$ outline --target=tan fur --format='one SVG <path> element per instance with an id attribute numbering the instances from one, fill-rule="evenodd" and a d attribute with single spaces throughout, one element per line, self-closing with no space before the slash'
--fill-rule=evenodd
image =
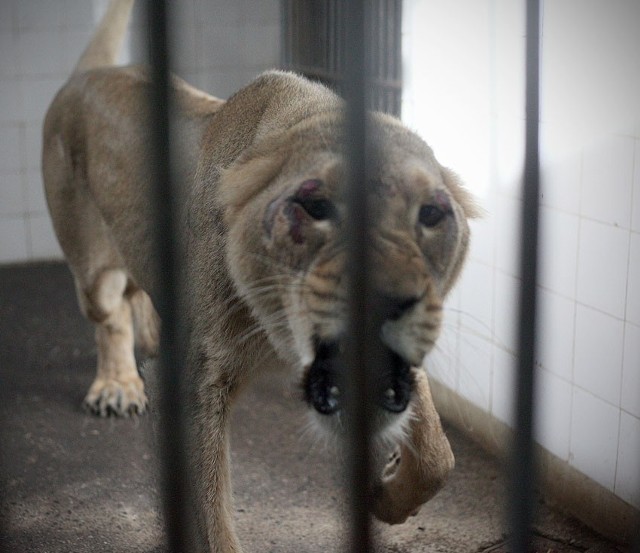
<path id="1" fill-rule="evenodd" d="M 185 160 L 181 181 L 184 185 L 185 301 L 188 314 L 187 356 L 183 365 L 188 385 L 187 408 L 191 431 L 189 445 L 198 504 L 200 537 L 206 550 L 221 553 L 242 551 L 233 529 L 227 429 L 232 400 L 254 371 L 262 370 L 277 354 L 302 381 L 314 356 L 314 340 L 334 338 L 344 333 L 346 316 L 345 252 L 339 229 L 344 212 L 343 104 L 330 90 L 292 74 L 269 71 L 225 102 L 207 95 L 176 79 L 172 83 L 180 107 L 177 116 L 178 138 Z M 111 68 L 132 3 L 126 0 L 115 0 L 74 73 L 52 103 L 44 127 L 43 169 L 47 197 L 56 233 L 71 268 L 83 312 L 96 326 L 99 370 L 84 403 L 97 414 L 142 412 L 147 402 L 133 354 L 134 338 L 149 353 L 157 347 L 158 321 L 151 302 L 160 276 L 153 273 L 153 225 L 148 207 L 152 184 L 147 180 L 147 75 L 140 67 Z M 417 299 L 415 304 L 400 317 L 384 322 L 380 336 L 387 346 L 417 367 L 438 338 L 443 300 L 461 269 L 470 236 L 466 219 L 476 213 L 472 201 L 450 171 L 440 166 L 427 145 L 394 118 L 374 113 L 371 128 L 383 146 L 375 177 L 374 200 L 379 221 L 373 236 L 374 283 L 382 296 Z M 382 435 L 396 422 L 406 425 L 406 440 L 401 443 L 399 461 L 394 460 L 377 481 L 374 515 L 390 523 L 400 523 L 438 490 L 453 466 L 453 457 L 432 402 L 425 373 L 414 368 L 415 383 L 411 402 L 405 415 L 378 414 L 376 431 Z M 316 221 L 290 201 L 302 183 L 311 179 L 322 180 L 322 193 L 335 204 L 337 219 Z M 442 224 L 427 229 L 417 221 L 420 206 L 444 200 L 451 210 Z M 334 418 L 317 415 L 336 431 Z"/>
<path id="2" fill-rule="evenodd" d="M 384 470 L 382 476 L 375 489 L 373 511 L 376 517 L 391 524 L 403 523 L 408 516 L 416 514 L 420 506 L 432 498 L 443 485 L 454 466 L 454 457 L 448 441 L 444 435 L 439 417 L 433 404 L 427 377 L 425 371 L 414 369 L 416 381 L 416 398 L 412 410 L 412 421 L 407 439 L 401 443 Z"/>

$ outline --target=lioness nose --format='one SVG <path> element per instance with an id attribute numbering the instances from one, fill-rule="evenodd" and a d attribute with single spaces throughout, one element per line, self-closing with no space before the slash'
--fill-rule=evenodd
<path id="1" fill-rule="evenodd" d="M 420 298 L 414 296 L 408 297 L 383 295 L 379 297 L 380 305 L 380 312 L 384 319 L 391 320 L 396 320 L 403 316 L 402 315 L 413 307 L 419 302 Z"/>

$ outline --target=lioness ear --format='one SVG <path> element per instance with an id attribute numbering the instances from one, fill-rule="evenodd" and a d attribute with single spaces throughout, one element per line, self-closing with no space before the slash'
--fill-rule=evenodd
<path id="1" fill-rule="evenodd" d="M 269 155 L 263 155 L 253 156 L 249 153 L 240 157 L 222 173 L 219 183 L 219 197 L 225 210 L 226 218 L 232 218 L 253 198 L 266 188 L 275 177 L 284 164 L 286 157 L 282 152 L 274 152 Z"/>
<path id="2" fill-rule="evenodd" d="M 449 168 L 441 166 L 441 174 L 444 182 L 451 192 L 455 200 L 462 208 L 467 218 L 479 218 L 485 216 L 485 210 L 479 205 L 474 197 L 464 186 L 459 176 Z"/>

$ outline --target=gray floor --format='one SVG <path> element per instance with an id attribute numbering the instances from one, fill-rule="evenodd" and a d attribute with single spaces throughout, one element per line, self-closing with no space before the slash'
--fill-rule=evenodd
<path id="1" fill-rule="evenodd" d="M 79 406 L 92 379 L 95 356 L 91 327 L 79 316 L 70 275 L 63 265 L 49 264 L 0 269 L 0 397 L 2 476 L 0 551 L 24 552 L 160 552 L 164 550 L 156 474 L 157 460 L 152 444 L 149 415 L 129 420 L 99 419 L 84 413 Z M 343 483 L 333 453 L 304 433 L 304 409 L 292 390 L 270 374 L 249 390 L 234 414 L 233 443 L 235 506 L 238 531 L 247 552 L 307 553 L 340 551 L 345 529 Z M 444 490 L 407 523 L 397 527 L 376 526 L 379 552 L 504 552 L 503 517 L 504 484 L 500 465 L 450 427 L 448 431 L 457 460 L 457 467 Z M 535 550 L 543 553 L 624 551 L 540 503 Z"/>

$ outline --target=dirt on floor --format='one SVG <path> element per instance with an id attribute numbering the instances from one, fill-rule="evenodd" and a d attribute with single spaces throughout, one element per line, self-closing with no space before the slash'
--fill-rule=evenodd
<path id="1" fill-rule="evenodd" d="M 0 552 L 165 552 L 162 518 L 159 509 L 158 461 L 151 434 L 151 414 L 129 419 L 97 418 L 82 411 L 81 401 L 93 378 L 96 357 L 92 328 L 80 316 L 70 275 L 62 263 L 0 268 L 0 411 L 1 429 Z M 305 409 L 295 388 L 274 373 L 267 373 L 244 395 L 233 416 L 232 449 L 236 525 L 246 552 L 309 553 L 345 550 L 346 522 L 344 477 L 334 452 L 307 432 Z M 505 484 L 501 465 L 451 427 L 447 429 L 458 464 L 445 488 L 414 517 L 401 526 L 375 525 L 377 551 L 396 553 L 470 553 L 510 551 L 504 533 Z M 539 501 L 534 552 L 607 552 L 624 551 Z"/>

